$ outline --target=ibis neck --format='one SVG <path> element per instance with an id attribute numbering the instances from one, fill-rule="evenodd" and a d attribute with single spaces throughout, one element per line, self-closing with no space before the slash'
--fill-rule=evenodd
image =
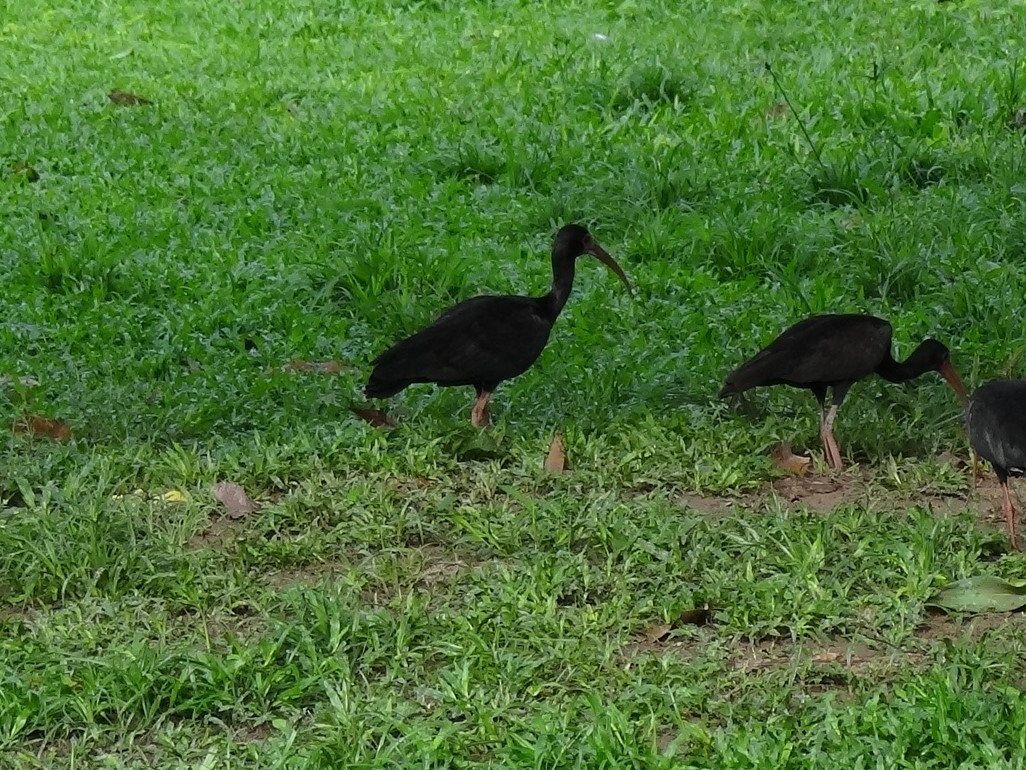
<path id="1" fill-rule="evenodd" d="M 888 381 L 896 383 L 904 382 L 918 377 L 933 367 L 919 365 L 913 362 L 914 353 L 904 361 L 896 361 L 889 350 L 885 358 L 877 368 L 876 373 Z"/>
<path id="2" fill-rule="evenodd" d="M 573 285 L 575 274 L 575 259 L 563 257 L 562 255 L 553 255 L 552 265 L 553 269 L 553 279 L 551 288 L 544 300 L 549 316 L 553 321 L 559 315 L 569 298 Z"/>

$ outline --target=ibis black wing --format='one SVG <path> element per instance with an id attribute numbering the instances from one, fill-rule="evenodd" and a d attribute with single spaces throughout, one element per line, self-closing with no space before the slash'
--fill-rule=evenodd
<path id="1" fill-rule="evenodd" d="M 481 296 L 462 302 L 445 312 L 428 327 L 397 343 L 374 360 L 375 366 L 365 392 L 370 397 L 389 396 L 414 383 L 431 382 L 443 385 L 472 385 L 493 388 L 500 382 L 521 374 L 537 359 L 548 340 L 552 324 L 540 314 L 538 302 L 532 298 L 512 296 Z"/>
<path id="2" fill-rule="evenodd" d="M 997 380 L 982 385 L 972 394 L 966 414 L 966 429 L 971 445 L 978 454 L 991 463 L 1005 470 L 1026 470 L 1026 380 Z"/>
<path id="3" fill-rule="evenodd" d="M 813 316 L 799 322 L 786 330 L 768 345 L 728 375 L 720 397 L 741 392 L 758 386 L 784 384 L 801 387 L 856 381 L 872 373 L 884 358 L 891 345 L 891 326 L 887 321 L 868 315 L 846 314 Z"/>

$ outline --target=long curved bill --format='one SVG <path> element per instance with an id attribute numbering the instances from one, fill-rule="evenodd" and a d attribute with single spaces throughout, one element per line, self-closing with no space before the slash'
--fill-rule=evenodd
<path id="1" fill-rule="evenodd" d="M 633 289 L 626 275 L 618 263 L 596 242 L 592 240 L 586 251 L 604 264 L 616 275 L 625 286 L 629 294 L 633 295 Z"/>
<path id="2" fill-rule="evenodd" d="M 969 402 L 968 393 L 959 375 L 950 362 L 946 362 L 940 366 L 938 370 L 958 396 L 964 405 Z"/>

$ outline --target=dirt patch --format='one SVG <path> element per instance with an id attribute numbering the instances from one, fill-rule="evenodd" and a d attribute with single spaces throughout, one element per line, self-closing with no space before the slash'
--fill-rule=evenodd
<path id="1" fill-rule="evenodd" d="M 350 563 L 338 560 L 334 560 L 326 562 L 318 562 L 314 564 L 291 567 L 268 571 L 260 577 L 263 583 L 277 590 L 285 590 L 298 586 L 309 586 L 332 581 L 350 568 Z"/>
<path id="2" fill-rule="evenodd" d="M 386 606 L 399 591 L 414 589 L 433 590 L 449 583 L 477 563 L 465 554 L 461 555 L 439 546 L 427 545 L 416 548 L 403 549 L 391 555 L 399 561 L 399 577 L 395 582 L 382 583 L 373 576 L 373 567 L 361 566 L 365 562 L 370 563 L 376 556 L 366 554 L 353 556 L 348 560 L 344 558 L 271 570 L 260 575 L 261 582 L 277 590 L 285 590 L 298 586 L 309 586 L 335 581 L 355 570 L 367 576 L 368 582 L 361 595 L 363 602 L 375 606 Z"/>
<path id="3" fill-rule="evenodd" d="M 678 504 L 709 516 L 721 516 L 731 513 L 741 501 L 730 497 L 708 496 L 694 493 L 682 492 L 674 496 L 674 501 Z"/>
<path id="4" fill-rule="evenodd" d="M 925 507 L 938 516 L 952 516 L 968 511 L 976 512 L 979 520 L 997 529 L 1004 529 L 1001 488 L 994 475 L 990 472 L 966 491 L 948 493 L 929 489 L 916 491 L 913 485 L 897 490 L 873 468 L 852 467 L 840 474 L 811 474 L 777 478 L 755 491 L 735 496 L 721 496 L 682 492 L 674 495 L 673 500 L 676 504 L 709 516 L 724 516 L 739 510 L 762 512 L 784 509 L 789 510 L 801 509 L 823 514 L 827 514 L 845 505 L 857 505 L 899 513 Z M 1020 512 L 1026 509 L 1016 494 L 1016 480 L 1011 485 Z"/>
<path id="5" fill-rule="evenodd" d="M 923 654 L 891 648 L 881 649 L 853 640 L 832 639 L 821 642 L 798 644 L 790 640 L 765 640 L 741 645 L 730 658 L 728 665 L 731 670 L 746 671 L 778 667 L 840 667 L 857 676 L 872 667 L 892 667 L 898 665 L 904 667 L 923 663 L 927 657 Z"/>
<path id="6" fill-rule="evenodd" d="M 417 549 L 423 559 L 420 571 L 420 585 L 430 590 L 437 586 L 450 582 L 469 567 L 470 562 L 456 554 L 437 546 L 427 545 Z"/>
<path id="7" fill-rule="evenodd" d="M 798 504 L 802 507 L 819 512 L 829 512 L 858 495 L 855 482 L 843 477 L 833 478 L 809 475 L 798 477 L 784 477 L 771 482 L 769 494 L 764 494 L 763 506 L 767 503 L 767 499 L 777 498 L 785 502 Z"/>
<path id="8" fill-rule="evenodd" d="M 228 516 L 220 516 L 209 521 L 206 527 L 194 534 L 189 540 L 188 547 L 195 550 L 212 549 L 222 548 L 231 543 L 236 539 L 243 528 L 243 521 L 235 520 Z"/>
<path id="9" fill-rule="evenodd" d="M 949 615 L 941 611 L 935 611 L 928 614 L 921 625 L 917 629 L 917 636 L 932 641 L 947 641 L 976 640 L 995 631 L 1019 636 L 1026 627 L 1026 612 L 1004 613 L 987 613 L 969 616 Z"/>

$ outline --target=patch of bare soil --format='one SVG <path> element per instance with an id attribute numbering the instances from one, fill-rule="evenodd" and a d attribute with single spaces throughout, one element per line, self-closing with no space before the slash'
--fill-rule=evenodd
<path id="1" fill-rule="evenodd" d="M 420 585 L 430 590 L 435 587 L 449 582 L 459 575 L 468 568 L 469 562 L 458 555 L 441 547 L 431 545 L 427 545 L 418 549 L 423 559 L 420 574 Z"/>
<path id="2" fill-rule="evenodd" d="M 325 562 L 319 562 L 312 564 L 271 570 L 262 575 L 261 580 L 267 585 L 278 590 L 285 590 L 298 586 L 309 586 L 331 581 L 350 568 L 349 562 L 333 560 Z"/>
<path id="3" fill-rule="evenodd" d="M 1003 530 L 1002 494 L 995 476 L 988 472 L 966 493 L 950 494 L 928 490 L 917 493 L 913 491 L 898 491 L 881 484 L 880 475 L 869 468 L 852 467 L 842 473 L 829 475 L 813 473 L 778 478 L 756 491 L 733 497 L 682 492 L 675 496 L 675 501 L 682 506 L 709 516 L 726 515 L 737 509 L 763 511 L 779 509 L 802 509 L 825 514 L 845 505 L 863 505 L 903 513 L 915 507 L 925 507 L 938 516 L 950 516 L 967 511 L 976 511 L 980 521 Z M 1015 494 L 1016 479 L 1010 483 Z M 1019 500 L 1019 510 L 1026 509 Z"/>
<path id="4" fill-rule="evenodd" d="M 764 640 L 747 642 L 737 645 L 729 661 L 729 669 L 740 671 L 749 671 L 768 668 L 806 666 L 813 670 L 817 667 L 838 666 L 857 676 L 872 667 L 890 667 L 898 665 L 905 667 L 922 663 L 926 658 L 924 654 L 891 648 L 876 648 L 862 642 L 839 639 L 828 639 L 821 642 L 796 643 L 790 640 Z"/>
<path id="5" fill-rule="evenodd" d="M 206 527 L 193 535 L 189 542 L 189 547 L 195 550 L 218 548 L 223 548 L 234 541 L 243 528 L 243 522 L 224 515 L 211 519 Z"/>
<path id="6" fill-rule="evenodd" d="M 917 630 L 917 636 L 930 641 L 954 641 L 979 639 L 994 632 L 999 632 L 1014 635 L 1021 635 L 1026 628 L 1026 612 L 1004 613 L 986 613 L 966 616 L 950 615 L 941 611 L 929 613 Z"/>
<path id="7" fill-rule="evenodd" d="M 387 585 L 372 582 L 364 588 L 361 597 L 364 602 L 373 606 L 383 606 L 388 604 L 402 587 L 422 589 L 429 591 L 443 586 L 474 565 L 473 560 L 436 545 L 427 545 L 404 551 L 404 559 L 409 559 L 409 570 L 397 584 Z M 334 581 L 355 568 L 360 570 L 360 558 L 347 559 L 343 558 L 268 571 L 260 577 L 262 582 L 277 590 L 284 590 L 298 586 L 309 586 Z"/>
<path id="8" fill-rule="evenodd" d="M 723 496 L 710 496 L 686 492 L 680 492 L 675 497 L 675 501 L 682 506 L 710 516 L 721 516 L 731 513 L 739 503 L 743 503 L 743 499 L 739 499 Z"/>

